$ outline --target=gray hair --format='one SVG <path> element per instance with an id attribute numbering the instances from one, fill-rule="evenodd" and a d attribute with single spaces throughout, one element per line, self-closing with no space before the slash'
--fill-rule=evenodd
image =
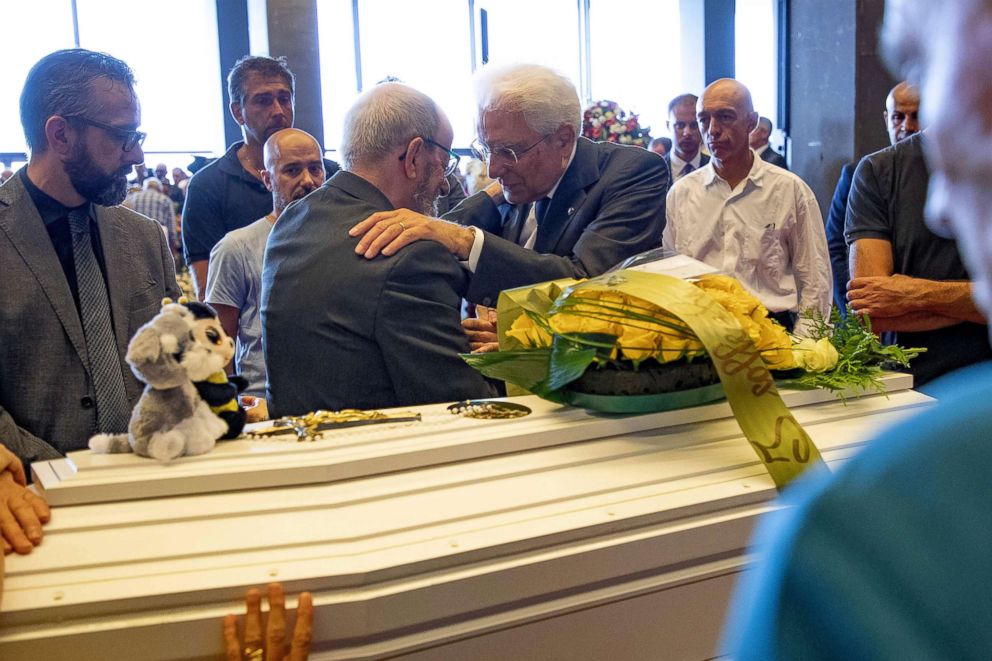
<path id="1" fill-rule="evenodd" d="M 152 189 L 158 192 L 162 193 L 162 184 L 158 179 L 153 177 L 149 177 L 144 180 L 142 184 L 143 190 L 147 190 Z"/>
<path id="2" fill-rule="evenodd" d="M 357 166 L 377 163 L 391 151 L 417 137 L 435 139 L 441 124 L 441 111 L 430 97 L 402 83 L 390 82 L 379 84 L 362 94 L 345 115 L 341 153 L 345 170 L 352 170 Z"/>
<path id="3" fill-rule="evenodd" d="M 35 64 L 29 72 L 20 99 L 20 115 L 29 149 L 36 154 L 44 153 L 48 147 L 45 129 L 46 121 L 56 114 L 82 125 L 78 117 L 101 113 L 104 109 L 94 107 L 94 102 L 91 98 L 91 83 L 100 78 L 105 78 L 127 88 L 133 97 L 135 80 L 132 70 L 122 61 L 107 54 L 83 49 L 67 49 L 54 52 L 44 57 Z"/>
<path id="4" fill-rule="evenodd" d="M 538 134 L 549 135 L 563 125 L 573 126 L 577 135 L 581 134 L 582 110 L 576 88 L 569 79 L 547 67 L 529 64 L 518 64 L 499 67 L 485 66 L 475 77 L 475 90 L 477 105 L 480 115 L 485 111 L 520 112 L 528 126 Z"/>

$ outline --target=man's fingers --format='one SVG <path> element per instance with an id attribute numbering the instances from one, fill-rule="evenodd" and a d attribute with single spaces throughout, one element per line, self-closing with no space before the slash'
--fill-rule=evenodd
<path id="1" fill-rule="evenodd" d="M 261 595 L 258 589 L 252 588 L 247 592 L 246 598 L 245 636 L 244 645 L 246 649 L 252 649 L 261 648 L 263 644 L 261 616 Z"/>
<path id="2" fill-rule="evenodd" d="M 289 659 L 291 661 L 304 661 L 308 660 L 313 633 L 313 608 L 312 597 L 309 592 L 303 592 L 299 597 L 294 630 Z"/>
<path id="3" fill-rule="evenodd" d="M 371 259 L 380 254 L 387 256 L 394 254 L 403 247 L 421 238 L 415 226 L 398 223 L 394 223 L 384 229 L 368 243 L 363 255 L 367 259 Z M 371 232 L 366 238 L 372 236 Z"/>
<path id="4" fill-rule="evenodd" d="M 268 585 L 267 594 L 269 606 L 269 613 L 266 628 L 266 640 L 265 644 L 267 661 L 281 661 L 285 653 L 286 637 L 285 601 L 282 584 L 273 583 Z"/>
<path id="5" fill-rule="evenodd" d="M 39 545 L 42 539 L 42 526 L 40 521 L 34 508 L 29 501 L 26 496 L 16 499 L 9 504 L 11 510 L 16 520 L 26 536 L 30 540 L 33 545 Z"/>
<path id="6" fill-rule="evenodd" d="M 349 236 L 359 236 L 366 233 L 381 221 L 390 219 L 396 215 L 398 211 L 393 211 L 377 212 L 352 227 L 349 231 Z"/>
<path id="7" fill-rule="evenodd" d="M 0 502 L 0 531 L 5 541 L 5 549 L 8 543 L 16 553 L 23 555 L 30 553 L 34 546 L 25 534 L 15 517 L 8 507 L 7 502 Z"/>
<path id="8" fill-rule="evenodd" d="M 476 318 L 467 318 L 461 321 L 463 328 L 467 331 L 492 332 L 496 332 L 496 325 L 488 320 Z"/>
<path id="9" fill-rule="evenodd" d="M 232 614 L 228 614 L 223 621 L 223 633 L 224 639 L 225 657 L 227 661 L 241 661 L 242 657 L 237 631 L 237 620 L 236 616 Z"/>
<path id="10" fill-rule="evenodd" d="M 480 343 L 470 344 L 470 346 L 472 353 L 486 353 L 499 351 L 499 346 L 498 342 L 489 342 L 487 343 Z"/>

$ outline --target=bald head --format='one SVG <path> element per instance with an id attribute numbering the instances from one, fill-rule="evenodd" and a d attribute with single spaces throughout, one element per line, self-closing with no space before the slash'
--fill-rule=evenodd
<path id="1" fill-rule="evenodd" d="M 918 90 L 904 80 L 891 89 L 887 97 L 884 116 L 891 145 L 919 131 L 919 113 L 920 99 Z"/>
<path id="2" fill-rule="evenodd" d="M 715 161 L 714 165 L 718 171 L 727 163 L 735 163 L 737 168 L 746 166 L 750 167 L 750 150 L 748 136 L 757 124 L 758 116 L 754 111 L 751 95 L 747 87 L 734 79 L 724 78 L 711 83 L 704 91 L 697 104 L 697 117 L 705 141 Z"/>
<path id="3" fill-rule="evenodd" d="M 324 183 L 325 172 L 320 145 L 313 136 L 302 130 L 290 128 L 278 131 L 267 139 L 263 147 L 265 169 L 262 173 L 262 179 L 268 189 L 272 192 L 274 212 L 277 218 L 290 202 L 301 199 Z"/>

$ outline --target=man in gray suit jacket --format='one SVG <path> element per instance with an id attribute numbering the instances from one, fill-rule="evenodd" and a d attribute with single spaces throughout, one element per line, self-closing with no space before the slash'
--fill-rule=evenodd
<path id="1" fill-rule="evenodd" d="M 489 163 L 489 174 L 498 181 L 467 199 L 445 218 L 458 224 L 429 218 L 408 209 L 376 214 L 353 229 L 353 235 L 364 234 L 357 249 L 370 259 L 381 251 L 388 256 L 419 239 L 438 242 L 465 263 L 471 274 L 467 300 L 484 305 L 494 305 L 501 290 L 563 277 L 588 277 L 598 275 L 630 256 L 657 246 L 664 226 L 669 174 L 664 161 L 646 150 L 609 143 L 594 143 L 578 136 L 582 112 L 573 83 L 549 69 L 535 65 L 518 65 L 506 68 L 483 69 L 477 82 L 480 139 L 472 145 L 480 158 Z"/>
<path id="2" fill-rule="evenodd" d="M 262 277 L 261 311 L 265 360 L 268 371 L 268 407 L 274 417 L 322 409 L 394 407 L 489 396 L 495 394 L 485 380 L 457 356 L 470 350 L 460 326 L 459 304 L 467 286 L 466 273 L 442 247 L 425 241 L 392 259 L 366 260 L 354 252 L 358 240 L 348 235 L 349 228 L 372 213 L 404 206 L 431 215 L 458 158 L 450 150 L 453 134 L 449 121 L 429 97 L 401 83 L 381 83 L 362 95 L 346 116 L 342 151 L 344 170 L 334 175 L 324 186 L 287 208 L 273 228 L 267 244 Z"/>
<path id="3" fill-rule="evenodd" d="M 125 63 L 102 53 L 73 49 L 52 53 L 38 62 L 29 73 L 20 101 L 21 117 L 31 155 L 28 165 L 0 189 L 0 316 L 0 441 L 25 462 L 57 458 L 67 451 L 85 448 L 89 437 L 98 432 L 123 432 L 142 388 L 123 360 L 130 336 L 159 310 L 163 296 L 178 297 L 173 259 L 163 230 L 156 222 L 118 205 L 125 199 L 127 173 L 142 160 L 139 104 L 133 89 L 134 75 Z"/>

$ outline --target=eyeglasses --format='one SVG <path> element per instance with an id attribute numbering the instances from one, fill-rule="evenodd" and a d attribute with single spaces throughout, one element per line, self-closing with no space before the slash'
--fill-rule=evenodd
<path id="1" fill-rule="evenodd" d="M 430 138 L 424 138 L 425 142 L 438 148 L 444 151 L 448 154 L 449 158 L 448 162 L 444 171 L 444 175 L 447 177 L 454 173 L 457 169 L 460 161 L 460 156 L 452 150 L 447 148 Z"/>
<path id="2" fill-rule="evenodd" d="M 104 130 L 121 138 L 122 140 L 122 151 L 129 152 L 136 146 L 142 144 L 147 136 L 145 132 L 135 130 L 131 130 L 102 123 L 91 119 L 81 115 L 73 115 L 65 117 L 68 119 L 78 119 L 84 123 Z"/>
<path id="3" fill-rule="evenodd" d="M 447 153 L 449 157 L 448 162 L 445 167 L 444 172 L 445 177 L 449 176 L 455 172 L 460 161 L 460 156 L 452 150 L 445 147 L 431 138 L 422 138 L 425 143 L 438 148 Z M 401 161 L 405 160 L 406 152 L 399 157 L 400 162 Z"/>
<path id="4" fill-rule="evenodd" d="M 506 162 L 511 167 L 516 165 L 523 156 L 532 150 L 552 135 L 551 133 L 544 136 L 539 140 L 528 147 L 518 152 L 508 147 L 499 147 L 491 148 L 484 144 L 478 139 L 474 140 L 470 146 L 473 156 L 482 161 L 489 164 L 492 158 L 496 158 Z"/>

